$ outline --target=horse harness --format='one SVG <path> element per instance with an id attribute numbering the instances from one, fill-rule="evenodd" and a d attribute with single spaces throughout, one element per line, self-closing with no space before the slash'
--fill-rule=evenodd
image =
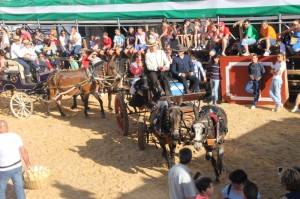
<path id="1" fill-rule="evenodd" d="M 102 72 L 104 77 L 102 78 L 97 77 L 95 73 L 95 69 L 94 69 L 96 65 L 101 63 L 103 62 L 99 62 L 95 64 L 90 66 L 89 68 L 91 81 L 98 81 L 99 84 L 103 83 L 103 85 L 107 87 L 111 87 L 115 82 L 118 79 L 120 79 L 120 75 L 114 70 L 115 68 L 111 66 L 112 67 L 107 66 L 107 69 L 106 71 L 104 66 L 101 67 Z M 108 75 L 108 73 L 106 72 L 109 70 L 113 71 L 112 72 L 112 75 Z M 112 83 L 108 82 L 111 80 L 115 81 Z M 106 78 L 105 78 L 107 75 L 110 77 Z"/>
<path id="2" fill-rule="evenodd" d="M 178 130 L 180 135 L 181 135 L 181 130 L 180 125 L 178 129 L 172 129 L 171 126 L 171 116 L 168 111 L 174 107 L 170 107 L 164 106 L 165 107 L 157 108 L 156 111 L 156 118 L 153 123 L 155 124 L 154 130 L 156 134 L 162 137 L 165 137 L 168 141 L 166 142 L 171 143 L 175 141 L 172 135 L 174 131 Z M 182 111 L 180 115 L 182 121 L 183 118 L 183 114 Z"/>
<path id="3" fill-rule="evenodd" d="M 197 142 L 200 142 L 205 145 L 211 146 L 211 144 L 207 142 L 209 134 L 210 135 L 215 129 L 214 143 L 215 143 L 219 144 L 224 143 L 224 136 L 225 136 L 227 132 L 227 128 L 226 127 L 224 128 L 223 120 L 218 113 L 216 113 L 213 111 L 211 111 L 207 112 L 209 113 L 205 112 L 205 117 L 200 120 L 202 121 L 200 121 L 205 127 L 205 131 L 203 136 L 201 140 Z M 220 125 L 222 125 L 222 128 L 220 128 Z M 198 113 L 201 114 L 201 113 L 202 112 Z M 221 129 L 223 130 L 220 130 Z"/>
<path id="4" fill-rule="evenodd" d="M 65 86 L 61 86 L 56 84 L 56 80 L 57 76 L 61 74 L 62 71 L 57 71 L 51 78 L 51 80 L 54 86 L 53 87 L 49 87 L 49 89 L 57 89 L 58 91 L 57 96 L 56 94 L 55 100 L 57 100 L 60 96 L 68 93 L 77 88 L 80 88 L 80 90 L 77 94 L 81 93 L 82 91 L 82 87 L 91 82 L 91 79 L 89 78 L 77 84 Z M 60 89 L 69 89 L 65 91 L 64 92 L 60 92 L 59 88 Z M 85 70 L 87 77 L 89 77 L 88 72 L 89 71 Z"/>

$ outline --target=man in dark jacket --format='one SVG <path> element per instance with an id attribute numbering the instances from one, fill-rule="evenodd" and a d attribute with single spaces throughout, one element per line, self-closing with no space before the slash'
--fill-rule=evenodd
<path id="1" fill-rule="evenodd" d="M 189 55 L 183 53 L 188 49 L 182 45 L 178 45 L 177 48 L 176 48 L 172 50 L 177 51 L 178 55 L 179 56 L 174 57 L 171 68 L 171 71 L 179 81 L 183 83 L 184 87 L 185 93 L 190 93 L 194 91 L 198 85 L 199 80 L 198 79 L 195 75 L 194 72 L 194 67 Z M 190 80 L 190 84 L 188 88 L 187 81 L 188 80 Z"/>
<path id="2" fill-rule="evenodd" d="M 255 54 L 253 54 L 252 62 L 248 65 L 248 72 L 250 79 L 245 88 L 246 92 L 251 93 L 249 94 L 254 94 L 254 100 L 250 109 L 255 109 L 258 101 L 259 100 L 261 84 L 261 76 L 265 74 L 265 70 L 264 66 L 260 63 L 258 61 L 258 56 Z"/>

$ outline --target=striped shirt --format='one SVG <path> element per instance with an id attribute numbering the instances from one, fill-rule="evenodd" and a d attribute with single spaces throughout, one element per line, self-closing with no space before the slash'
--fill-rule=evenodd
<path id="1" fill-rule="evenodd" d="M 218 80 L 220 80 L 220 68 L 219 64 L 217 64 L 213 63 L 211 67 L 211 79 Z"/>

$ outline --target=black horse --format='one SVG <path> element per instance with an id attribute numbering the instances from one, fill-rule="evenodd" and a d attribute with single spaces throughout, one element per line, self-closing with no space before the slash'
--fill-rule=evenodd
<path id="1" fill-rule="evenodd" d="M 194 146 L 197 151 L 201 151 L 202 145 L 206 151 L 206 159 L 211 161 L 212 166 L 213 166 L 216 178 L 215 181 L 219 183 L 219 176 L 224 172 L 223 164 L 222 160 L 224 152 L 224 137 L 228 131 L 227 126 L 227 116 L 225 112 L 222 108 L 216 106 L 212 106 L 208 105 L 201 108 L 201 109 L 193 125 L 195 133 L 194 142 Z M 218 153 L 217 154 L 217 161 L 214 157 L 214 152 Z"/>

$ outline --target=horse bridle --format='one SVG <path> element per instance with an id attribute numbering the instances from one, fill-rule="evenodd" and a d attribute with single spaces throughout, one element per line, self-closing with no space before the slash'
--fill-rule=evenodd
<path id="1" fill-rule="evenodd" d="M 181 134 L 181 125 L 178 125 L 180 126 L 176 129 L 174 129 L 170 128 L 170 124 L 171 118 L 170 114 L 168 114 L 169 127 L 167 128 L 169 128 L 170 136 L 173 142 L 178 142 L 176 141 L 180 140 Z M 179 137 L 180 138 L 176 139 L 174 137 L 174 132 L 177 131 L 178 131 Z M 183 119 L 183 114 L 180 110 L 180 121 L 184 120 Z M 171 110 L 173 107 L 170 107 Z"/>
<path id="2" fill-rule="evenodd" d="M 198 122 L 203 124 L 205 128 L 204 128 L 205 130 L 204 135 L 203 135 L 201 140 L 193 140 L 198 143 L 199 143 L 199 142 L 203 144 L 205 143 L 208 136 L 211 132 L 211 129 L 209 127 L 209 119 L 210 119 L 208 115 L 207 118 L 207 122 L 203 120 L 202 120 Z"/>

